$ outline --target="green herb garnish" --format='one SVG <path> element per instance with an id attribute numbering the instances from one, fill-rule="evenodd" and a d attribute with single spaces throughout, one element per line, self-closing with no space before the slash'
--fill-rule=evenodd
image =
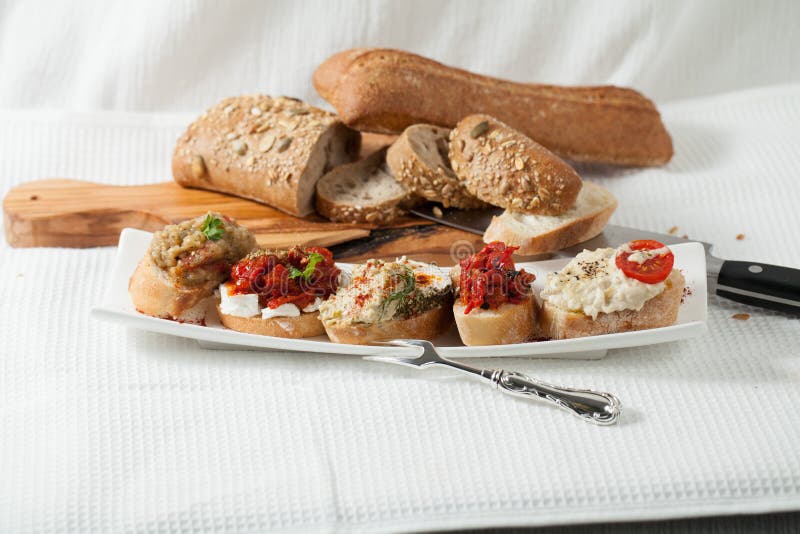
<path id="1" fill-rule="evenodd" d="M 292 279 L 301 277 L 308 282 L 315 271 L 316 265 L 326 259 L 320 253 L 311 253 L 308 257 L 308 262 L 303 271 L 302 271 L 292 266 L 288 266 L 289 276 Z"/>
<path id="2" fill-rule="evenodd" d="M 210 240 L 215 241 L 220 240 L 224 233 L 224 225 L 222 220 L 210 214 L 208 214 L 205 219 L 201 228 L 201 232 Z"/>
<path id="3" fill-rule="evenodd" d="M 397 301 L 398 303 L 398 308 L 402 308 L 406 302 L 407 297 L 416 289 L 416 282 L 415 275 L 412 269 L 406 266 L 403 266 L 403 273 L 400 275 L 403 283 L 402 288 L 390 294 L 384 302 L 381 313 L 381 319 L 390 308 L 391 303 Z"/>

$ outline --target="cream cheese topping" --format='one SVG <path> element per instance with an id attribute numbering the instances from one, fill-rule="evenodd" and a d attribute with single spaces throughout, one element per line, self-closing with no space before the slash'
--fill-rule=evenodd
<path id="1" fill-rule="evenodd" d="M 392 295 L 401 294 L 407 288 L 406 281 L 410 271 L 414 278 L 412 287 L 407 289 L 417 292 L 415 302 L 450 291 L 451 283 L 448 275 L 442 270 L 434 265 L 415 261 L 402 257 L 393 262 L 386 262 L 379 260 L 369 260 L 363 264 L 357 265 L 336 292 L 319 306 L 320 317 L 323 321 L 344 324 L 362 323 L 371 324 L 396 318 L 406 306 L 406 298 L 410 298 L 412 294 L 407 294 L 401 298 L 392 298 Z"/>
<path id="2" fill-rule="evenodd" d="M 224 283 L 219 286 L 220 302 L 220 311 L 227 315 L 250 318 L 249 317 L 257 317 L 260 313 L 262 319 L 267 319 L 275 317 L 299 317 L 301 310 L 297 306 L 291 303 L 286 303 L 274 308 L 260 308 L 257 294 L 242 294 L 230 295 L 228 283 Z M 303 308 L 302 312 L 312 312 L 318 309 L 322 301 L 318 296 L 314 302 Z"/>
<path id="3" fill-rule="evenodd" d="M 627 242 L 616 250 L 630 254 L 627 259 L 629 261 L 641 264 L 653 258 L 664 255 L 670 252 L 670 250 L 666 245 L 657 249 L 645 250 L 633 250 Z"/>
<path id="4" fill-rule="evenodd" d="M 595 319 L 601 313 L 610 313 L 627 309 L 639 311 L 648 300 L 660 294 L 665 289 L 665 282 L 649 284 L 628 277 L 615 265 L 615 257 L 620 249 L 605 248 L 592 251 L 584 250 L 566 265 L 560 272 L 548 275 L 544 288 L 541 293 L 542 299 L 561 309 L 582 313 Z"/>

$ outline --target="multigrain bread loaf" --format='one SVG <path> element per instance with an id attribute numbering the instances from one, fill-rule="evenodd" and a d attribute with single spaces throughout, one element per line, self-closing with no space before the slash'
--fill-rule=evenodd
<path id="1" fill-rule="evenodd" d="M 500 121 L 487 115 L 476 114 L 463 118 L 450 133 L 450 148 L 449 155 L 452 168 L 470 193 L 487 203 L 521 212 L 548 215 L 559 215 L 573 206 L 581 188 L 581 179 L 572 167 L 544 147 Z"/>
<path id="2" fill-rule="evenodd" d="M 412 124 L 427 123 L 451 127 L 468 114 L 486 113 L 509 124 L 561 156 L 575 160 L 639 166 L 663 165 L 671 159 L 673 152 L 672 141 L 654 104 L 635 90 L 610 86 L 590 87 L 566 87 L 512 82 L 471 73 L 410 53 L 389 49 L 356 48 L 335 54 L 320 65 L 312 77 L 318 93 L 335 107 L 344 122 L 359 130 L 398 134 Z"/>
<path id="3" fill-rule="evenodd" d="M 174 179 L 183 186 L 214 190 L 263 202 L 293 215 L 302 216 L 312 213 L 316 181 L 333 167 L 355 160 L 359 152 L 360 134 L 344 125 L 334 114 L 308 105 L 296 99 L 261 95 L 249 95 L 224 99 L 191 124 L 178 141 L 173 156 L 172 167 Z"/>
<path id="4" fill-rule="evenodd" d="M 617 201 L 611 192 L 599 185 L 591 182 L 584 182 L 574 206 L 560 215 L 537 215 L 507 210 L 498 216 L 494 216 L 484 234 L 483 242 L 501 241 L 510 246 L 519 246 L 518 255 L 534 255 L 547 253 L 575 245 L 598 235 L 604 228 L 617 206 Z"/>
<path id="5" fill-rule="evenodd" d="M 382 224 L 388 224 L 400 216 L 405 215 L 407 209 L 418 203 L 420 199 L 392 176 L 385 163 L 386 147 L 362 160 L 335 168 L 320 179 L 316 186 L 316 206 L 319 213 L 332 221 L 343 222 Z"/>
<path id="6" fill-rule="evenodd" d="M 389 149 L 387 155 L 387 164 L 395 178 L 416 194 L 425 199 L 442 203 L 444 207 L 470 209 L 486 207 L 485 203 L 470 193 L 452 170 L 448 153 L 449 149 L 449 129 L 427 124 L 419 124 L 408 127 Z"/>
<path id="7" fill-rule="evenodd" d="M 665 282 L 665 289 L 661 293 L 647 301 L 639 311 L 627 309 L 610 313 L 600 313 L 595 319 L 582 313 L 561 309 L 544 300 L 539 313 L 540 334 L 544 337 L 555 339 L 565 339 L 656 328 L 672 325 L 676 322 L 685 284 L 684 276 L 677 270 L 673 270 Z"/>

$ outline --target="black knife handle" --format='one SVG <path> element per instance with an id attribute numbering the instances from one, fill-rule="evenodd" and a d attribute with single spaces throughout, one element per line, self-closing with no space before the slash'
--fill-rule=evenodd
<path id="1" fill-rule="evenodd" d="M 787 313 L 800 315 L 800 269 L 778 266 L 757 262 L 730 261 L 726 260 L 722 263 L 717 281 L 717 294 L 724 297 L 735 301 L 780 311 Z"/>

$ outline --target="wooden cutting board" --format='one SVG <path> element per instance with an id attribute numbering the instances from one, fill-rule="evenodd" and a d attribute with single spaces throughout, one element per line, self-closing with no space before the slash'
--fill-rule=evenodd
<path id="1" fill-rule="evenodd" d="M 114 186 L 76 180 L 50 179 L 24 183 L 10 190 L 3 201 L 5 233 L 9 244 L 16 247 L 70 247 L 79 248 L 116 245 L 121 228 L 131 227 L 154 232 L 166 225 L 200 215 L 208 210 L 220 212 L 233 217 L 254 232 L 260 246 L 277 248 L 300 244 L 309 244 L 331 247 L 339 260 L 355 261 L 371 257 L 390 258 L 406 254 L 423 261 L 435 261 L 441 265 L 453 265 L 452 252 L 462 253 L 480 245 L 480 236 L 441 226 L 416 217 L 404 217 L 390 227 L 379 228 L 365 224 L 333 223 L 317 215 L 301 218 L 294 217 L 259 203 L 210 191 L 183 188 L 172 182 L 132 186 Z"/>

